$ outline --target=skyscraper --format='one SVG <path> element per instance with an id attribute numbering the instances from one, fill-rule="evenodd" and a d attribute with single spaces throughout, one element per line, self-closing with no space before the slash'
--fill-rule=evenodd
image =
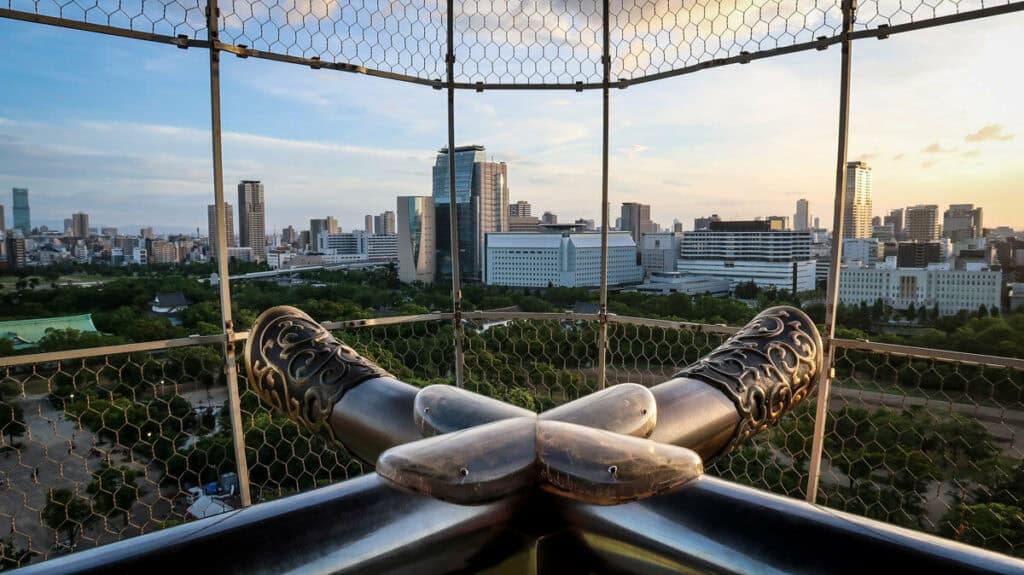
<path id="1" fill-rule="evenodd" d="M 508 204 L 507 165 L 503 162 L 492 162 L 487 160 L 485 146 L 472 145 L 454 148 L 456 219 L 455 224 L 458 234 L 458 253 L 461 277 L 468 281 L 481 281 L 484 238 L 487 232 L 509 231 Z M 449 166 L 449 150 L 443 147 L 438 153 L 433 170 L 433 195 L 435 206 L 436 252 L 435 265 L 437 279 L 451 277 L 452 261 Z"/>
<path id="2" fill-rule="evenodd" d="M 4 206 L 0 203 L 0 232 L 2 232 L 6 230 L 5 223 Z"/>
<path id="3" fill-rule="evenodd" d="M 398 272 L 400 281 L 407 283 L 417 281 L 433 283 L 435 270 L 435 213 L 434 198 L 426 196 L 401 196 L 397 198 L 398 256 L 399 261 Z"/>
<path id="4" fill-rule="evenodd" d="M 396 227 L 395 212 L 388 210 L 374 217 L 374 234 L 396 234 Z"/>
<path id="5" fill-rule="evenodd" d="M 983 232 L 982 207 L 974 208 L 973 204 L 952 204 L 944 213 L 942 235 L 955 242 L 961 240 L 981 237 Z"/>
<path id="6" fill-rule="evenodd" d="M 897 238 L 904 232 L 904 210 L 901 208 L 890 210 L 890 213 L 883 218 L 883 225 L 892 225 L 894 233 Z"/>
<path id="7" fill-rule="evenodd" d="M 264 185 L 259 181 L 243 180 L 238 186 L 239 224 L 239 239 L 240 247 L 251 247 L 254 261 L 260 262 L 266 260 L 265 213 L 265 206 Z"/>
<path id="8" fill-rule="evenodd" d="M 796 212 L 794 218 L 794 231 L 806 231 L 810 229 L 810 222 L 809 201 L 806 199 L 799 199 L 796 204 Z"/>
<path id="9" fill-rule="evenodd" d="M 296 244 L 298 241 L 298 233 L 292 224 L 282 230 L 281 238 L 282 244 Z"/>
<path id="10" fill-rule="evenodd" d="M 940 231 L 938 216 L 938 205 L 918 205 L 906 208 L 905 215 L 905 225 L 910 241 L 931 241 L 938 240 L 940 236 Z"/>
<path id="11" fill-rule="evenodd" d="M 635 243 L 639 245 L 642 234 L 657 232 L 657 225 L 650 220 L 650 205 L 647 205 L 634 202 L 624 202 L 621 207 L 621 230 L 630 232 Z"/>
<path id="12" fill-rule="evenodd" d="M 141 238 L 148 240 L 152 240 L 155 236 L 152 227 L 144 227 L 140 229 L 139 234 Z"/>
<path id="13" fill-rule="evenodd" d="M 208 205 L 208 233 L 209 251 L 210 257 L 219 260 L 218 247 L 219 245 L 217 231 L 217 226 L 216 205 Z M 225 202 L 224 206 L 225 212 L 225 231 L 226 245 L 229 249 L 235 247 L 235 241 L 233 215 L 233 209 L 231 204 Z"/>
<path id="14" fill-rule="evenodd" d="M 364 217 L 364 231 L 369 235 L 373 235 L 375 231 L 374 226 L 375 217 L 369 214 Z"/>
<path id="15" fill-rule="evenodd" d="M 77 238 L 85 238 L 89 237 L 89 218 L 87 213 L 81 212 L 72 214 L 72 235 Z"/>
<path id="16" fill-rule="evenodd" d="M 12 188 L 13 202 L 12 206 L 13 216 L 13 229 L 20 230 L 23 234 L 27 234 L 31 232 L 31 223 L 28 190 L 27 188 Z"/>
<path id="17" fill-rule="evenodd" d="M 873 230 L 871 221 L 872 215 L 872 200 L 871 193 L 872 187 L 871 176 L 871 169 L 866 162 L 861 161 L 847 162 L 845 208 L 843 237 L 862 238 L 870 238 Z"/>
<path id="18" fill-rule="evenodd" d="M 331 234 L 335 234 L 340 233 L 340 228 L 336 218 L 332 216 L 327 216 L 325 219 L 326 227 L 326 231 Z"/>
<path id="19" fill-rule="evenodd" d="M 521 200 L 509 205 L 509 217 L 528 217 L 532 215 L 532 208 L 530 203 L 526 201 Z"/>

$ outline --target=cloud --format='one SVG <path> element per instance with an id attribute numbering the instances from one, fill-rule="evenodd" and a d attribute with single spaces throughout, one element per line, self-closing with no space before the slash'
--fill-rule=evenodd
<path id="1" fill-rule="evenodd" d="M 870 161 L 875 159 L 879 157 L 879 154 L 874 152 L 862 154 L 857 158 L 861 161 Z"/>
<path id="2" fill-rule="evenodd" d="M 639 144 L 633 144 L 629 146 L 617 148 L 617 152 L 621 154 L 627 155 L 640 154 L 645 152 L 651 149 L 647 146 Z"/>
<path id="3" fill-rule="evenodd" d="M 966 136 L 964 140 L 968 142 L 997 141 L 1005 141 L 1012 140 L 1016 134 L 1005 134 L 1003 125 L 997 124 L 987 125 L 975 132 Z"/>
<path id="4" fill-rule="evenodd" d="M 962 153 L 961 155 L 964 157 L 972 158 L 977 157 L 981 154 L 978 150 L 970 150 Z"/>
<path id="5" fill-rule="evenodd" d="M 893 160 L 898 161 L 899 161 L 907 157 L 907 153 L 897 153 L 893 158 Z"/>
<path id="6" fill-rule="evenodd" d="M 956 152 L 958 148 L 943 148 L 940 144 L 936 142 L 931 144 L 923 149 L 922 151 L 926 153 L 932 154 L 947 153 Z"/>

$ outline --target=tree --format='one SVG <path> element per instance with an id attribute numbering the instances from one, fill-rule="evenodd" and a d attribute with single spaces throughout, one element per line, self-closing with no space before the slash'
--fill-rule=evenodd
<path id="1" fill-rule="evenodd" d="M 47 501 L 42 514 L 44 523 L 52 529 L 66 536 L 70 546 L 74 547 L 75 538 L 81 529 L 95 519 L 89 504 L 85 499 L 77 496 L 70 489 L 52 489 L 48 492 Z"/>
<path id="2" fill-rule="evenodd" d="M 11 402 L 4 398 L 0 403 L 0 432 L 6 439 L 7 445 L 12 445 L 16 436 L 24 435 L 26 431 L 26 427 L 24 419 L 24 413 L 20 404 Z"/>
<path id="3" fill-rule="evenodd" d="M 37 554 L 29 549 L 25 548 L 18 548 L 10 538 L 0 540 L 0 570 L 18 568 L 28 564 Z"/>
<path id="4" fill-rule="evenodd" d="M 983 547 L 987 549 L 1024 557 L 1024 510 L 1019 507 L 997 503 L 988 504 L 962 505 L 950 510 L 944 515 L 940 533 L 962 542 Z"/>
<path id="5" fill-rule="evenodd" d="M 99 471 L 93 474 L 93 479 L 86 491 L 93 497 L 94 509 L 109 516 L 116 513 L 123 515 L 126 524 L 130 508 L 139 497 L 139 489 L 135 481 L 142 473 L 124 466 L 114 467 L 104 463 Z"/>

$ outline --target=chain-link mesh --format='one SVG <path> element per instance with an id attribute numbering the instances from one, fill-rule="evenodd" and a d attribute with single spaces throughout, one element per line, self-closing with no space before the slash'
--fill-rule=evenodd
<path id="1" fill-rule="evenodd" d="M 207 39 L 206 31 L 205 0 L 0 0 L 0 7 L 27 13 L 114 28 L 173 37 L 183 35 L 193 39 Z"/>
<path id="2" fill-rule="evenodd" d="M 225 43 L 278 56 L 345 64 L 411 79 L 443 81 L 447 46 L 447 1 L 425 0 L 380 2 L 365 0 L 220 0 L 220 38 Z M 707 64 L 712 61 L 794 47 L 814 49 L 816 40 L 836 38 L 842 31 L 841 0 L 726 0 L 688 3 L 682 0 L 610 0 L 608 10 L 612 81 L 631 80 Z M 454 23 L 455 81 L 463 85 L 596 85 L 602 81 L 603 3 L 568 0 L 473 0 L 455 3 Z M 71 0 L 0 0 L 0 8 L 108 27 L 170 37 L 205 39 L 205 0 Z M 912 24 L 1018 3 L 1011 0 L 866 0 L 857 6 L 855 31 Z"/>
<path id="3" fill-rule="evenodd" d="M 303 58 L 318 58 L 326 62 L 341 62 L 426 79 L 436 79 L 444 76 L 444 56 L 446 48 L 446 3 L 430 0 L 380 2 L 369 0 L 355 0 L 340 2 L 325 0 L 221 0 L 220 4 L 221 41 L 259 50 Z"/>
<path id="4" fill-rule="evenodd" d="M 230 429 L 223 355 L 217 346 L 196 345 L 155 352 L 133 353 L 0 367 L 0 567 L 10 567 L 100 545 L 166 527 L 193 518 L 214 514 L 240 505 Z"/>
<path id="5" fill-rule="evenodd" d="M 1024 371 L 1008 368 L 893 355 L 885 353 L 838 349 L 825 437 L 819 503 L 896 524 L 930 532 L 1000 552 L 1024 557 L 1024 448 L 1021 443 L 1024 429 Z"/>

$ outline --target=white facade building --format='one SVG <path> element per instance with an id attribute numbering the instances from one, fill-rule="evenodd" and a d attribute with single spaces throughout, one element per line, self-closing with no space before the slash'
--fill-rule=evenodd
<path id="1" fill-rule="evenodd" d="M 932 265 L 927 268 L 898 268 L 889 263 L 872 268 L 853 265 L 845 266 L 840 270 L 839 301 L 847 305 L 872 304 L 879 299 L 896 309 L 907 309 L 912 303 L 916 309 L 931 309 L 937 306 L 941 315 L 953 315 L 961 310 L 974 311 L 983 305 L 988 308 L 1001 306 L 1002 275 L 999 271 L 977 270 L 954 270 L 947 264 Z"/>
<path id="2" fill-rule="evenodd" d="M 365 231 L 357 230 L 352 232 L 332 234 L 326 231 L 320 232 L 315 238 L 315 245 L 316 251 L 326 254 L 349 255 L 364 255 L 368 254 L 368 248 L 369 236 Z"/>
<path id="3" fill-rule="evenodd" d="M 700 295 L 709 294 L 713 296 L 727 296 L 731 290 L 731 284 L 728 280 L 716 278 L 684 275 L 678 272 L 668 271 L 664 272 L 652 272 L 644 283 L 636 287 L 635 291 L 642 293 L 656 295 L 667 295 L 679 293 L 689 295 Z"/>
<path id="4" fill-rule="evenodd" d="M 382 233 L 369 236 L 367 240 L 367 255 L 370 260 L 380 260 L 397 261 L 399 257 L 398 250 L 398 233 Z"/>
<path id="5" fill-rule="evenodd" d="M 680 245 L 680 257 L 675 270 L 685 274 L 718 278 L 729 280 L 733 288 L 738 284 L 752 281 L 760 287 L 774 286 L 779 289 L 792 290 L 795 278 L 797 292 L 815 290 L 816 262 L 811 252 L 812 236 L 811 232 L 783 231 L 770 231 L 764 229 L 755 231 L 729 231 L 703 230 L 684 233 Z"/>
<path id="6" fill-rule="evenodd" d="M 601 273 L 601 235 L 597 233 L 487 233 L 485 243 L 485 268 L 484 284 L 524 287 L 546 287 L 550 285 L 566 287 L 596 287 L 600 285 Z M 629 232 L 609 232 L 608 237 L 608 283 L 612 285 L 635 284 L 642 280 L 642 269 L 636 262 L 636 246 Z"/>
<path id="7" fill-rule="evenodd" d="M 882 254 L 882 246 L 881 242 L 874 238 L 843 238 L 842 262 L 862 261 L 865 265 L 870 265 L 880 261 Z"/>
<path id="8" fill-rule="evenodd" d="M 643 233 L 640 242 L 640 249 L 641 263 L 645 277 L 649 277 L 653 272 L 668 272 L 675 271 L 679 250 L 679 235 L 669 232 Z"/>

